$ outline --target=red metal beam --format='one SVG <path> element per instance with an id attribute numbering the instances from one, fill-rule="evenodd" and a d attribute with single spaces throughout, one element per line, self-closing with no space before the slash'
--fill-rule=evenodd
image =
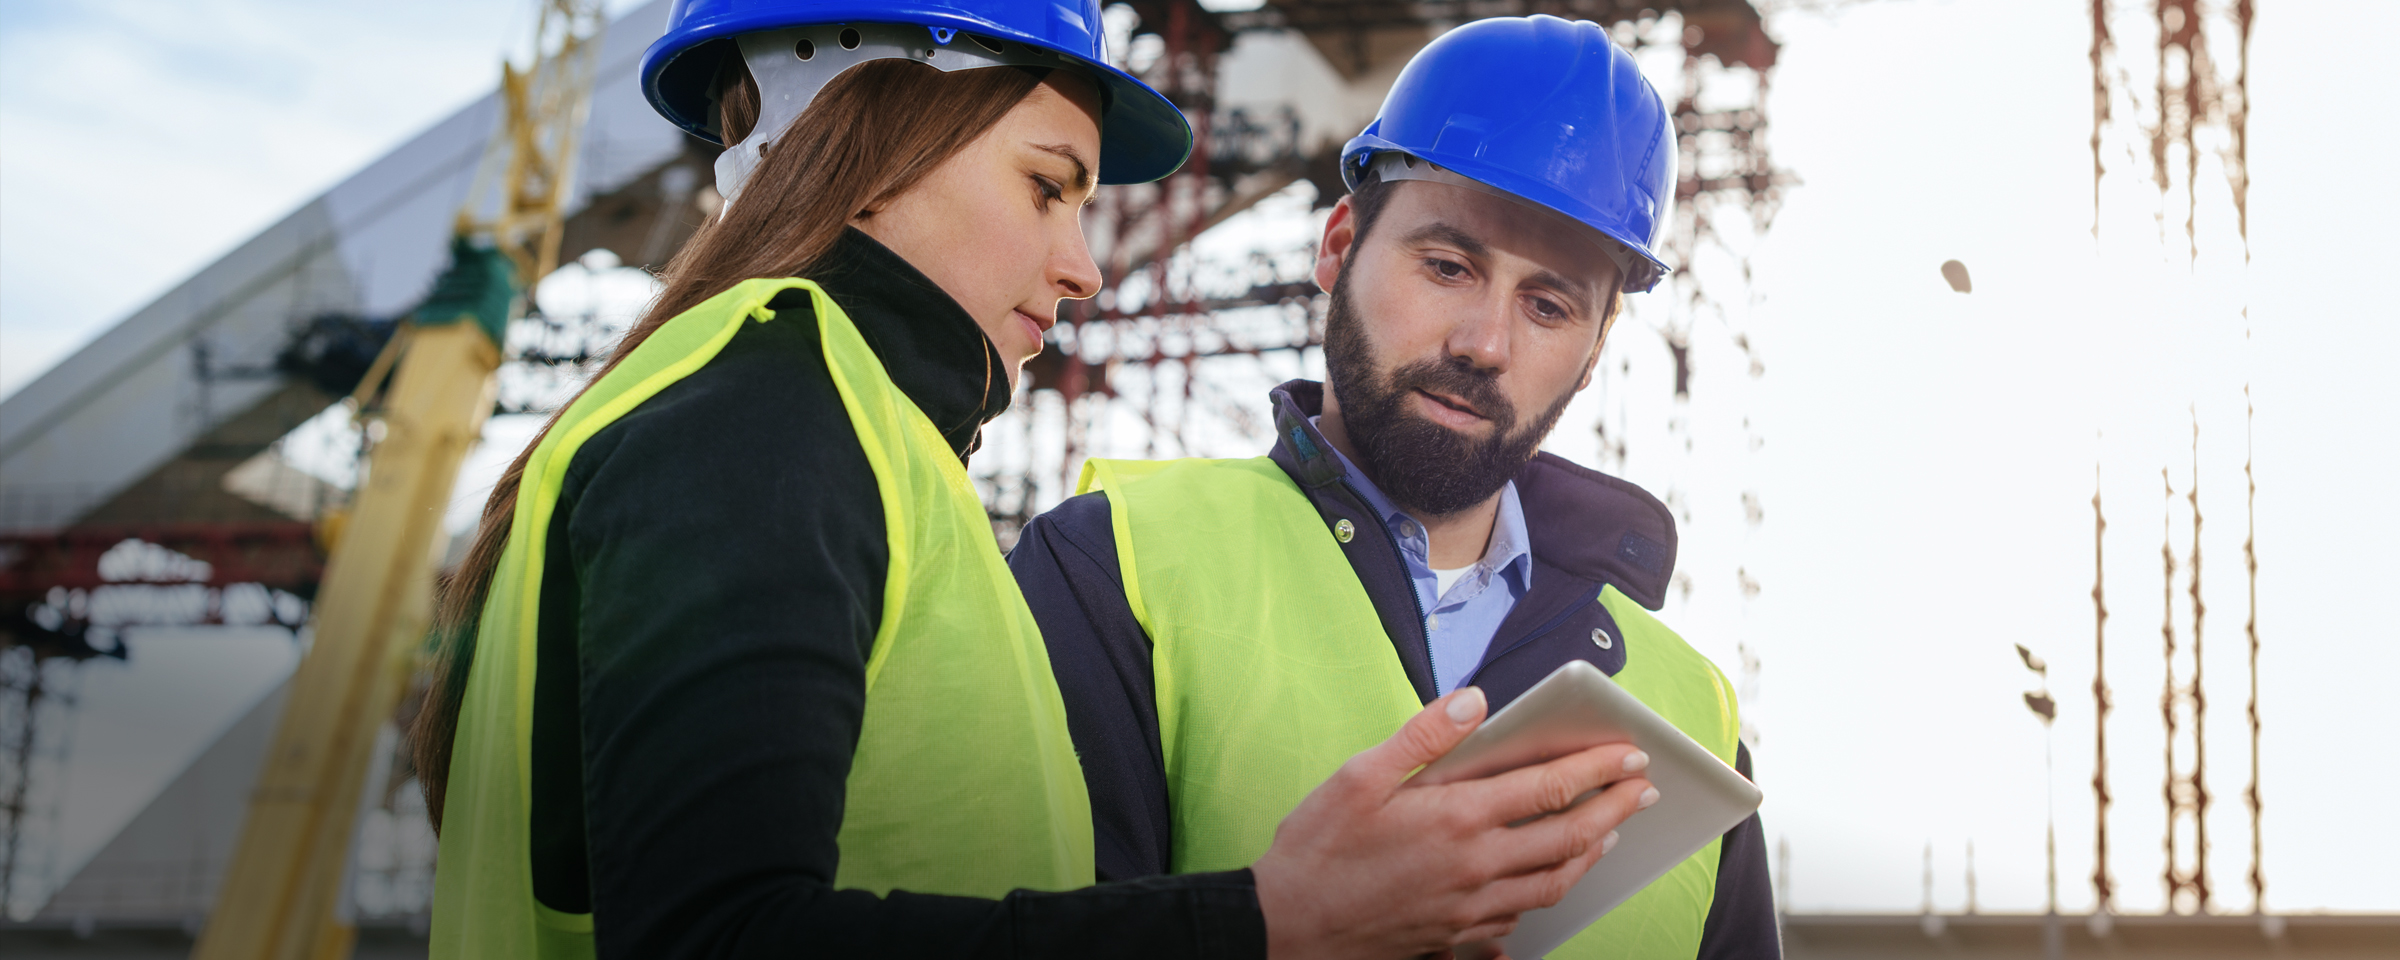
<path id="1" fill-rule="evenodd" d="M 217 587 L 240 583 L 256 583 L 308 597 L 322 577 L 325 559 L 310 522 L 176 523 L 70 528 L 51 532 L 0 534 L 0 596 L 40 598 L 53 588 L 86 589 L 129 583 L 199 583 Z M 209 565 L 206 578 L 161 580 L 103 578 L 99 562 L 104 553 L 128 540 L 147 542 Z"/>

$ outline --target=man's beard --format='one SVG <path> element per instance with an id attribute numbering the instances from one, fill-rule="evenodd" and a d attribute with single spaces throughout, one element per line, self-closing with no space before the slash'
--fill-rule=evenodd
<path id="1" fill-rule="evenodd" d="M 1350 273 L 1344 272 L 1331 290 L 1325 349 L 1328 376 L 1342 415 L 1341 420 L 1364 470 L 1391 501 L 1414 514 L 1441 516 L 1457 513 L 1494 495 L 1538 452 L 1539 445 L 1558 421 L 1576 391 L 1568 390 L 1524 430 L 1511 433 L 1517 412 L 1497 387 L 1497 375 L 1476 369 L 1456 356 L 1412 362 L 1380 376 L 1361 320 L 1356 314 L 1348 289 Z M 1416 415 L 1409 406 L 1416 390 L 1459 398 L 1493 423 L 1489 436 L 1478 440 Z"/>

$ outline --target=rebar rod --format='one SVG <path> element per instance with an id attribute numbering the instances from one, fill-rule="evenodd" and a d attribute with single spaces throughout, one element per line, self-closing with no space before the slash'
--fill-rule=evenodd
<path id="1" fill-rule="evenodd" d="M 2095 617 L 2095 659 L 2092 689 L 2095 700 L 2095 757 L 2092 784 L 2095 796 L 2095 863 L 2092 879 L 2095 895 L 2095 914 L 2110 912 L 2113 899 L 2113 883 L 2108 870 L 2108 812 L 2111 802 L 2108 781 L 2106 719 L 2112 707 L 2105 671 L 2105 623 L 2108 617 L 2104 587 L 2104 545 L 2106 525 L 2101 488 L 2101 464 L 2095 459 L 2095 493 L 2092 501 L 2095 523 L 2095 576 L 2092 594 Z"/>

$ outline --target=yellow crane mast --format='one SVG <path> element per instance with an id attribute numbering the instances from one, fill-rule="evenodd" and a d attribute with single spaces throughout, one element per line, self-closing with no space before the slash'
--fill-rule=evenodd
<path id="1" fill-rule="evenodd" d="M 194 949 L 195 960 L 331 960 L 350 956 L 356 927 L 340 914 L 340 894 L 352 854 L 363 789 L 377 739 L 425 645 L 442 524 L 457 473 L 492 409 L 503 334 L 533 285 L 555 265 L 580 131 L 587 113 L 602 17 L 597 0 L 538 0 L 533 63 L 525 71 L 503 64 L 503 127 L 491 142 L 458 223 L 452 261 L 426 302 L 401 324 L 358 392 L 362 402 L 391 374 L 380 412 L 384 430 L 328 562 L 315 607 L 312 644 L 291 681 L 291 693 L 249 803 L 243 831 L 210 920 Z"/>

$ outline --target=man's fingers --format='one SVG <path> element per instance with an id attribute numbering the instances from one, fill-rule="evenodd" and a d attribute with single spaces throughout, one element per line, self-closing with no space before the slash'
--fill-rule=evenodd
<path id="1" fill-rule="evenodd" d="M 1452 956 L 1461 960 L 1468 958 L 1487 958 L 1505 956 L 1497 940 L 1513 932 L 1520 922 L 1520 916 L 1511 914 L 1488 919 L 1453 936 Z"/>
<path id="2" fill-rule="evenodd" d="M 1395 786 L 1412 772 L 1449 752 L 1484 720 L 1487 704 L 1482 691 L 1474 687 L 1464 687 L 1434 701 L 1409 720 L 1393 736 L 1355 756 L 1350 765 L 1359 772 L 1371 775 L 1378 782 Z"/>
<path id="3" fill-rule="evenodd" d="M 1492 859 L 1483 861 L 1491 876 L 1512 878 L 1548 870 L 1563 863 L 1595 859 L 1611 844 L 1610 835 L 1642 806 L 1642 797 L 1653 789 L 1647 781 L 1637 777 L 1620 781 L 1563 814 L 1538 820 L 1520 827 L 1502 830 L 1490 836 L 1493 846 Z"/>
<path id="4" fill-rule="evenodd" d="M 1599 842 L 1592 843 L 1578 855 L 1543 869 L 1494 881 L 1473 895 L 1477 912 L 1510 917 L 1513 928 L 1514 916 L 1523 912 L 1555 905 L 1601 860 L 1606 852 L 1614 847 L 1615 835 L 1613 830 Z"/>
<path id="5" fill-rule="evenodd" d="M 1649 756 L 1629 743 L 1603 745 L 1489 778 L 1479 785 L 1498 823 L 1513 823 L 1531 817 L 1566 810 L 1577 798 L 1647 769 Z"/>

